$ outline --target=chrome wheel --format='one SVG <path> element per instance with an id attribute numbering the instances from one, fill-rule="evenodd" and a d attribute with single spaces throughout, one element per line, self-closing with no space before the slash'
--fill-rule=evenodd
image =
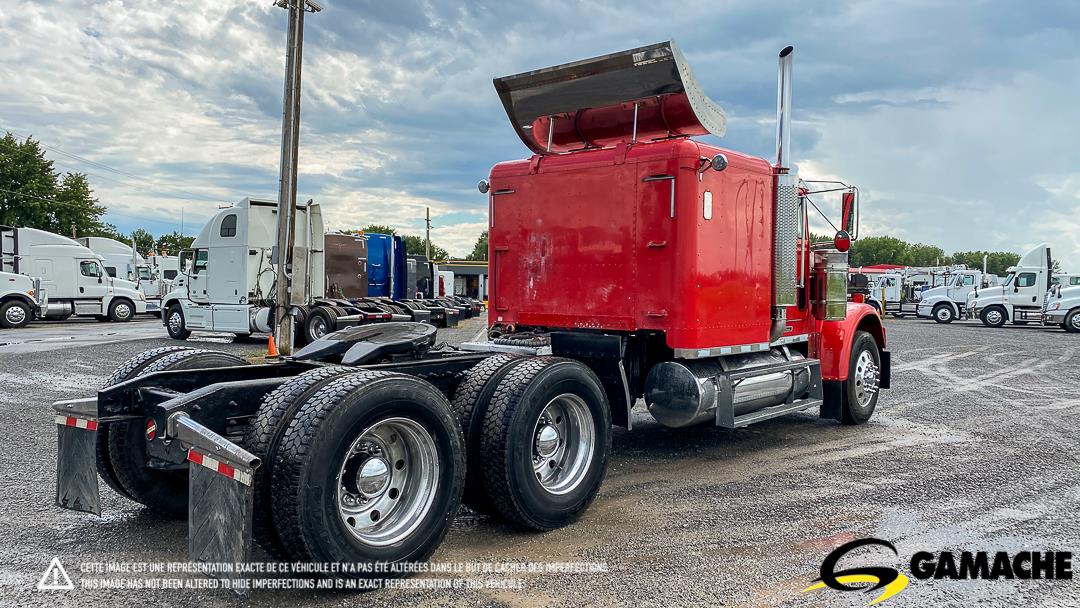
<path id="1" fill-rule="evenodd" d="M 130 317 L 132 313 L 130 306 L 128 304 L 121 302 L 114 307 L 115 315 L 117 318 L 122 320 Z"/>
<path id="2" fill-rule="evenodd" d="M 344 457 L 337 478 L 339 514 L 349 531 L 360 541 L 373 546 L 388 546 L 403 540 L 422 523 L 434 500 L 438 484 L 440 466 L 436 444 L 430 433 L 414 420 L 399 417 L 382 420 L 367 428 L 353 442 Z"/>
<path id="3" fill-rule="evenodd" d="M 1074 331 L 1080 332 L 1080 313 L 1074 313 L 1071 317 L 1070 324 Z"/>
<path id="4" fill-rule="evenodd" d="M 179 310 L 175 310 L 168 316 L 168 326 L 171 333 L 175 335 L 180 333 L 183 329 L 183 320 L 181 312 Z"/>
<path id="5" fill-rule="evenodd" d="M 573 394 L 566 393 L 553 398 L 542 411 L 534 427 L 532 457 L 534 473 L 541 486 L 549 493 L 559 495 L 566 494 L 579 485 L 586 475 L 593 457 L 596 441 L 596 430 L 588 407 L 582 398 Z"/>
<path id="6" fill-rule="evenodd" d="M 879 371 L 872 355 L 868 350 L 863 350 L 859 355 L 856 361 L 855 372 L 853 378 L 855 385 L 855 392 L 859 407 L 864 407 L 868 405 L 878 390 L 879 376 Z"/>
<path id="7" fill-rule="evenodd" d="M 993 325 L 996 325 L 1003 322 L 1003 318 L 1002 313 L 998 310 L 994 309 L 986 312 L 986 318 L 987 322 Z"/>
<path id="8" fill-rule="evenodd" d="M 12 305 L 5 311 L 5 319 L 11 326 L 19 326 L 27 319 L 26 311 L 21 305 Z"/>
<path id="9" fill-rule="evenodd" d="M 951 321 L 953 315 L 951 309 L 945 306 L 943 306 L 938 308 L 936 315 L 937 320 L 942 322 L 946 322 Z"/>

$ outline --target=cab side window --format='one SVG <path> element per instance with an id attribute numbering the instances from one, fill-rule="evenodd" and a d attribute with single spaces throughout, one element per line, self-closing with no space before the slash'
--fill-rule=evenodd
<path id="1" fill-rule="evenodd" d="M 221 237 L 236 237 L 237 215 L 235 214 L 229 214 L 223 218 L 219 233 Z"/>
<path id="2" fill-rule="evenodd" d="M 1022 273 L 1018 275 L 1017 280 L 1016 287 L 1030 287 L 1035 285 L 1036 277 L 1035 273 Z"/>
<path id="3" fill-rule="evenodd" d="M 1080 276 L 1075 276 L 1077 277 L 1071 277 L 1070 279 L 1070 283 L 1068 283 L 1072 286 L 1080 285 Z"/>
<path id="4" fill-rule="evenodd" d="M 84 261 L 80 263 L 80 272 L 82 276 L 98 278 L 102 276 L 101 268 L 97 262 L 89 261 Z"/>
<path id="5" fill-rule="evenodd" d="M 968 286 L 970 286 L 974 284 L 974 276 L 972 275 L 964 275 L 963 280 L 963 285 Z"/>
<path id="6" fill-rule="evenodd" d="M 208 250 L 196 250 L 195 255 L 194 262 L 192 266 L 192 274 L 198 274 L 203 270 L 207 268 L 208 260 Z"/>
<path id="7" fill-rule="evenodd" d="M 163 273 L 164 278 L 167 280 L 171 280 L 175 279 L 178 273 L 176 270 L 165 270 Z"/>

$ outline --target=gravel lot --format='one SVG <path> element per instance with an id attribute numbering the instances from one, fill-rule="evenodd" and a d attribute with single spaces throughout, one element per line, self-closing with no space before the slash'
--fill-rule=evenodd
<path id="1" fill-rule="evenodd" d="M 486 581 L 520 581 L 523 589 L 383 590 L 368 593 L 321 591 L 256 591 L 243 600 L 224 590 L 81 590 L 80 564 L 91 562 L 165 562 L 186 560 L 186 523 L 160 521 L 102 486 L 103 519 L 64 511 L 53 506 L 56 433 L 49 405 L 53 400 L 83 396 L 125 359 L 145 349 L 170 343 L 158 321 L 137 321 L 120 327 L 97 323 L 39 326 L 0 334 L 0 399 L 5 440 L 0 444 L 0 521 L 8 539 L 0 545 L 0 603 L 12 605 L 139 606 L 156 601 L 179 606 L 382 606 L 749 605 L 865 605 L 871 597 L 828 590 L 804 593 L 829 550 L 851 539 L 872 536 L 895 542 L 899 558 L 876 552 L 872 563 L 901 567 L 915 550 L 1080 550 L 1080 481 L 1077 430 L 1080 426 L 1080 340 L 1065 332 L 1029 326 L 988 329 L 970 322 L 941 326 L 929 321 L 889 320 L 887 325 L 894 364 L 893 388 L 884 393 L 871 423 L 853 429 L 801 413 L 736 431 L 705 427 L 670 431 L 639 410 L 633 433 L 616 429 L 608 477 L 597 501 L 578 524 L 545 534 L 525 533 L 463 509 L 435 562 L 602 562 L 607 573 L 482 575 Z M 1080 605 L 1080 583 L 1072 581 L 914 581 L 887 605 Z M 34 587 L 52 558 L 59 557 L 77 586 L 75 591 L 39 591 Z M 263 342 L 234 343 L 214 338 L 212 348 L 251 354 L 264 350 Z M 456 341 L 471 338 L 482 325 L 476 319 L 439 338 Z"/>

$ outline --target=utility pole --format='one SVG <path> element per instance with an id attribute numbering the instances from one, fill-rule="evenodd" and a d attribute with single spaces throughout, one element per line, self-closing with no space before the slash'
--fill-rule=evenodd
<path id="1" fill-rule="evenodd" d="M 293 335 L 291 269 L 294 240 L 294 220 L 296 213 L 297 168 L 304 13 L 308 11 L 317 13 L 322 7 L 311 0 L 276 0 L 275 5 L 289 11 L 286 58 L 286 70 L 284 82 L 281 152 L 279 177 L 278 218 L 274 320 L 274 336 L 278 352 L 285 357 L 293 353 Z"/>
<path id="2" fill-rule="evenodd" d="M 431 261 L 431 247 L 430 232 L 431 226 L 430 211 L 430 207 L 426 207 L 426 230 L 425 249 L 426 257 L 429 262 Z"/>

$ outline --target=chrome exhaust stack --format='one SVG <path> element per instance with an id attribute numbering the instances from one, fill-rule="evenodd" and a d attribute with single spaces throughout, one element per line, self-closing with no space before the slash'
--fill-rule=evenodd
<path id="1" fill-rule="evenodd" d="M 776 145 L 777 143 L 774 228 L 774 272 L 772 325 L 770 335 L 770 342 L 780 338 L 786 325 L 786 308 L 797 304 L 796 290 L 797 242 L 799 230 L 799 200 L 797 175 L 790 169 L 790 137 L 792 90 L 791 81 L 793 57 L 793 47 L 787 46 L 779 53 Z"/>

